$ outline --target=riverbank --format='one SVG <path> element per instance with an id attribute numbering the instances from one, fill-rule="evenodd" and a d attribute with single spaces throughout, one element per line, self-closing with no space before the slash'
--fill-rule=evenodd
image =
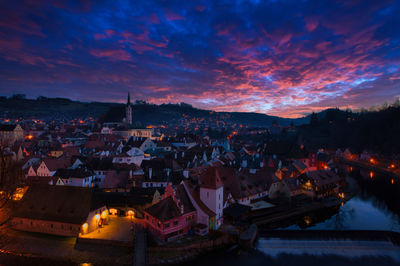
<path id="1" fill-rule="evenodd" d="M 148 264 L 151 265 L 163 265 L 180 264 L 188 262 L 194 260 L 202 255 L 219 250 L 227 249 L 228 248 L 235 244 L 234 240 L 229 234 L 225 233 L 219 233 L 210 237 L 202 237 L 191 239 L 187 239 L 171 243 L 161 246 L 149 246 L 147 250 L 149 259 Z"/>
<path id="2" fill-rule="evenodd" d="M 43 261 L 43 265 L 78 265 L 84 263 L 90 263 L 96 265 L 131 265 L 133 257 L 131 248 L 125 247 L 85 244 L 76 242 L 76 238 L 55 236 L 36 233 L 31 233 L 16 231 L 12 229 L 3 229 L 2 232 L 0 256 L 0 265 L 7 265 L 14 260 L 23 262 L 18 265 L 42 265 L 41 261 Z M 12 262 L 11 265 L 17 265 Z M 39 264 L 33 263 L 34 262 L 39 262 Z"/>

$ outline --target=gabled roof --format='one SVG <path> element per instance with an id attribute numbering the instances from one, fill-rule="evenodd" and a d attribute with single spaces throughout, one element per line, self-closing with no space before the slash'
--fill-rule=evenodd
<path id="1" fill-rule="evenodd" d="M 168 197 L 151 206 L 145 209 L 145 213 L 146 212 L 157 219 L 163 222 L 166 221 L 176 218 L 180 217 L 182 215 L 178 207 L 172 198 L 173 197 Z"/>
<path id="2" fill-rule="evenodd" d="M 63 222 L 82 225 L 85 222 L 90 211 L 98 208 L 103 205 L 99 202 L 95 201 L 92 196 L 92 189 L 68 186 L 37 186 L 31 186 L 25 194 L 16 211 L 14 216 L 16 217 L 40 220 Z"/>
<path id="3" fill-rule="evenodd" d="M 46 158 L 43 160 L 45 164 L 50 171 L 56 171 L 58 169 L 67 167 L 69 164 L 67 160 L 63 159 L 56 159 L 50 158 Z"/>
<path id="4" fill-rule="evenodd" d="M 223 172 L 222 174 L 220 168 L 221 167 L 210 167 L 201 175 L 200 180 L 200 186 L 203 187 L 207 188 L 216 189 L 222 186 L 223 186 L 222 180 L 221 180 Z"/>

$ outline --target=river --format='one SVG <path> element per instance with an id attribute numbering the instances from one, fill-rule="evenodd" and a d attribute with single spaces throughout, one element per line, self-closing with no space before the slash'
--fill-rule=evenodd
<path id="1" fill-rule="evenodd" d="M 396 193 L 396 190 L 400 192 L 398 184 L 392 184 L 390 179 L 375 174 L 373 179 L 369 178 L 369 173 L 365 173 L 357 171 L 352 173 L 347 178 L 346 200 L 337 210 L 326 210 L 313 214 L 306 215 L 296 220 L 292 225 L 284 227 L 281 229 L 300 230 L 380 230 L 400 232 L 400 221 L 399 217 L 400 209 L 397 209 L 397 203 L 390 201 L 396 201 L 400 202 L 400 193 Z M 381 190 L 386 190 L 386 194 L 383 198 L 380 194 Z M 371 189 L 379 189 L 379 191 L 374 191 Z"/>
<path id="2" fill-rule="evenodd" d="M 190 264 L 193 265 L 218 265 L 222 266 L 251 265 L 352 265 L 358 264 L 366 266 L 380 265 L 400 265 L 400 248 L 388 242 L 337 240 L 287 240 L 265 237 L 261 235 L 257 241 L 255 250 L 250 252 L 217 252 L 203 257 Z M 305 215 L 287 223 L 277 230 L 380 230 L 400 232 L 400 184 L 392 182 L 390 178 L 365 171 L 349 168 L 345 193 L 345 200 L 340 207 Z"/>

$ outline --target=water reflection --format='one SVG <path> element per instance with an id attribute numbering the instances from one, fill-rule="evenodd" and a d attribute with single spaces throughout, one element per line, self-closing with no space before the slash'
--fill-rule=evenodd
<path id="1" fill-rule="evenodd" d="M 366 171 L 356 171 L 351 168 L 351 176 L 347 177 L 346 197 L 348 200 L 338 207 L 320 211 L 313 214 L 309 214 L 292 221 L 290 226 L 284 225 L 279 229 L 288 229 L 295 230 L 299 229 L 316 230 L 387 230 L 400 232 L 400 209 L 398 205 L 400 202 L 400 196 L 398 192 L 398 188 L 391 183 L 391 178 L 373 174 L 374 178 L 370 179 L 370 172 Z"/>

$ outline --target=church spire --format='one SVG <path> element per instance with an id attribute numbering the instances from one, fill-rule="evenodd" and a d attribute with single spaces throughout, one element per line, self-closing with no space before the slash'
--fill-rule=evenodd
<path id="1" fill-rule="evenodd" d="M 126 115 L 125 119 L 126 123 L 131 124 L 132 124 L 132 108 L 130 100 L 130 94 L 128 91 L 128 97 L 126 109 Z"/>

